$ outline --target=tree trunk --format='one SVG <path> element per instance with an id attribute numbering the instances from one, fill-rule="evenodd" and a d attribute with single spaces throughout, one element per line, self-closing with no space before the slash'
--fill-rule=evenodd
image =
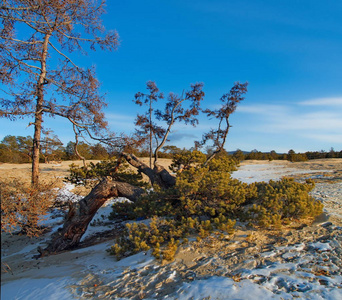
<path id="1" fill-rule="evenodd" d="M 86 169 L 87 167 L 87 165 L 85 157 L 80 154 L 78 150 L 78 135 L 76 130 L 76 126 L 74 125 L 73 124 L 73 129 L 75 133 L 75 141 L 74 150 L 77 157 L 83 161 L 83 165 Z"/>
<path id="2" fill-rule="evenodd" d="M 32 162 L 32 175 L 31 182 L 33 186 L 37 186 L 39 179 L 39 167 L 40 145 L 41 136 L 43 117 L 44 91 L 44 86 L 46 83 L 46 63 L 48 51 L 48 44 L 51 34 L 46 34 L 44 40 L 42 47 L 43 47 L 41 56 L 40 65 L 40 74 L 38 79 L 36 92 L 37 102 L 35 110 L 34 136 L 33 139 Z"/>
<path id="3" fill-rule="evenodd" d="M 33 147 L 32 156 L 32 173 L 31 182 L 33 186 L 37 185 L 39 181 L 39 168 L 40 148 L 40 142 L 42 126 L 42 113 L 36 114 L 34 129 Z"/>
<path id="4" fill-rule="evenodd" d="M 140 161 L 138 157 L 137 157 L 133 154 L 122 152 L 121 154 L 131 166 L 135 167 L 138 171 L 148 176 L 150 180 L 152 185 L 154 184 L 155 180 L 155 174 L 153 170 L 147 165 L 141 161 Z"/>
<path id="5" fill-rule="evenodd" d="M 167 189 L 173 187 L 176 183 L 176 178 L 169 173 L 165 168 L 155 163 L 154 170 L 155 173 L 157 177 L 157 182 L 159 186 L 165 189 Z"/>
<path id="6" fill-rule="evenodd" d="M 152 169 L 147 165 L 141 161 L 135 155 L 122 152 L 121 154 L 127 161 L 130 165 L 138 169 L 138 171 L 148 176 L 150 180 L 152 185 L 155 183 L 159 185 L 161 187 L 165 189 L 169 188 L 175 185 L 176 181 L 175 177 L 170 174 L 165 168 L 159 165 L 155 162 L 154 167 L 154 169 Z"/>
<path id="7" fill-rule="evenodd" d="M 125 197 L 132 201 L 136 201 L 138 197 L 144 193 L 143 189 L 131 185 L 127 183 L 121 182 L 113 181 L 111 177 L 105 177 L 99 184 L 95 186 L 89 194 L 78 202 L 70 204 L 70 208 L 63 227 L 53 236 L 51 241 L 45 249 L 38 249 L 40 256 L 57 253 L 64 250 L 70 249 L 78 245 L 89 224 L 97 211 L 109 198 L 116 197 Z"/>

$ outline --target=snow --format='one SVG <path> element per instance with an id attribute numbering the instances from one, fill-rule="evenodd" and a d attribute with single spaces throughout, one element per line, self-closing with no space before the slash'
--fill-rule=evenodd
<path id="1" fill-rule="evenodd" d="M 112 205 L 117 202 L 120 202 L 125 201 L 126 198 L 122 198 L 112 199 L 108 200 L 96 213 L 93 218 L 92 222 L 89 225 L 85 233 L 81 238 L 81 242 L 98 232 L 109 230 L 111 229 L 111 225 L 110 221 L 107 225 L 94 226 L 97 222 L 98 224 L 102 224 L 103 222 L 108 220 L 108 217 L 112 211 Z"/>
<path id="2" fill-rule="evenodd" d="M 71 183 L 65 183 L 64 187 L 58 191 L 57 198 L 56 196 L 56 201 L 66 202 L 69 201 L 75 202 L 81 199 L 82 197 L 83 196 L 77 195 L 71 192 L 75 187 L 75 185 Z"/>
<path id="3" fill-rule="evenodd" d="M 71 299 L 75 299 L 71 293 L 65 288 L 69 283 L 69 278 L 67 277 L 57 279 L 54 278 L 50 279 L 43 278 L 35 279 L 22 279 L 10 282 L 5 284 L 1 286 L 1 299 L 8 300 L 30 300 L 34 299 L 38 300 L 40 299 L 59 300 L 63 299 L 67 300 Z"/>
<path id="4" fill-rule="evenodd" d="M 284 167 L 278 164 L 256 164 L 254 165 L 244 165 L 240 166 L 238 170 L 232 173 L 232 177 L 249 184 L 255 182 L 260 182 L 264 181 L 267 182 L 271 180 L 279 180 L 285 176 L 289 176 L 297 174 L 303 174 L 314 173 L 318 170 L 300 170 L 293 168 Z M 332 170 L 319 170 L 322 172 L 332 172 Z"/>
<path id="5" fill-rule="evenodd" d="M 310 246 L 319 251 L 327 251 L 331 250 L 331 247 L 329 243 L 315 242 L 317 243 L 311 243 Z"/>
<path id="6" fill-rule="evenodd" d="M 243 280 L 239 282 L 235 282 L 234 280 L 229 278 L 221 277 L 214 276 L 206 280 L 196 280 L 190 283 L 183 283 L 182 287 L 177 291 L 178 297 L 173 299 L 185 300 L 190 299 L 202 299 L 208 297 L 208 299 L 230 299 L 239 300 L 237 299 L 249 300 L 264 299 L 262 300 L 275 299 L 284 299 L 279 296 L 274 294 L 265 288 L 253 283 L 248 280 Z"/>

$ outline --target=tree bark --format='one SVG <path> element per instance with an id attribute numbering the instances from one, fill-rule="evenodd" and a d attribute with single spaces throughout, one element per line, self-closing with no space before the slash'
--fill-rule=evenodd
<path id="1" fill-rule="evenodd" d="M 46 63 L 48 51 L 48 45 L 50 37 L 51 37 L 51 33 L 45 35 L 44 41 L 42 47 L 43 47 L 41 57 L 40 63 L 41 67 L 40 74 L 38 79 L 36 93 L 37 101 L 35 111 L 34 135 L 33 139 L 32 162 L 32 175 L 31 182 L 33 186 L 37 186 L 39 179 L 39 169 L 40 147 L 41 133 L 42 129 L 43 115 L 44 93 L 44 86 L 46 82 Z"/>
<path id="2" fill-rule="evenodd" d="M 170 174 L 165 168 L 157 164 L 157 162 L 154 163 L 154 169 L 150 168 L 137 157 L 135 155 L 123 152 L 121 154 L 127 161 L 130 165 L 138 169 L 138 171 L 148 176 L 150 180 L 152 185 L 155 183 L 159 185 L 162 188 L 166 189 L 171 187 L 175 185 L 176 181 L 175 177 Z"/>
<path id="3" fill-rule="evenodd" d="M 76 203 L 70 203 L 69 211 L 64 224 L 62 228 L 53 236 L 51 241 L 45 249 L 38 249 L 40 256 L 55 254 L 62 251 L 70 249 L 78 245 L 89 224 L 97 211 L 109 198 L 116 197 L 125 197 L 134 202 L 144 193 L 144 189 L 133 186 L 127 183 L 121 182 L 113 181 L 111 177 L 106 177 L 97 185 L 96 185 L 88 195 Z"/>
<path id="4" fill-rule="evenodd" d="M 155 162 L 154 171 L 157 177 L 157 182 L 159 186 L 165 189 L 167 189 L 173 187 L 176 183 L 176 178 L 169 173 L 165 168 L 159 165 Z"/>
<path id="5" fill-rule="evenodd" d="M 121 153 L 121 154 L 131 166 L 135 167 L 138 171 L 148 176 L 150 180 L 152 185 L 153 185 L 156 179 L 156 175 L 152 168 L 151 168 L 147 165 L 141 161 L 140 162 L 139 158 L 132 154 L 124 152 Z"/>

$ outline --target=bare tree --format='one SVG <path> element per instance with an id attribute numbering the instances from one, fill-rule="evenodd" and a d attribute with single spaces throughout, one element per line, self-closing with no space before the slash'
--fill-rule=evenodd
<path id="1" fill-rule="evenodd" d="M 102 109 L 106 104 L 102 96 L 98 94 L 99 83 L 95 76 L 94 68 L 83 68 L 75 64 L 73 52 L 86 54 L 85 45 L 89 45 L 92 51 L 98 46 L 101 50 L 115 50 L 118 45 L 118 34 L 114 31 L 106 33 L 101 21 L 101 16 L 104 12 L 105 1 L 71 0 L 67 1 L 29 0 L 25 1 L 15 0 L 2 0 L 0 15 L 2 21 L 2 28 L 0 32 L 0 80 L 5 87 L 1 88 L 2 94 L 0 99 L 1 107 L 0 116 L 14 120 L 25 117 L 33 118 L 34 133 L 33 140 L 32 169 L 32 184 L 37 185 L 39 177 L 39 159 L 42 125 L 45 116 L 59 116 L 67 119 L 76 127 L 90 134 L 98 135 L 106 128 L 107 124 L 104 119 Z"/>
<path id="2" fill-rule="evenodd" d="M 146 85 L 149 92 L 149 94 L 145 94 L 140 92 L 136 93 L 134 103 L 141 106 L 145 103 L 148 107 L 148 111 L 144 114 L 138 114 L 135 123 L 140 129 L 135 131 L 140 138 L 141 142 L 143 142 L 148 138 L 149 152 L 150 158 L 149 163 L 149 167 L 152 168 L 153 146 L 153 137 L 160 138 L 164 135 L 165 131 L 162 127 L 158 126 L 153 120 L 153 102 L 157 102 L 159 99 L 163 99 L 164 97 L 162 93 L 159 93 L 159 90 L 154 81 L 148 81 Z"/>
<path id="3" fill-rule="evenodd" d="M 212 141 L 214 149 L 208 157 L 204 165 L 207 165 L 217 154 L 223 150 L 226 142 L 230 127 L 229 117 L 236 111 L 237 105 L 239 103 L 245 99 L 243 96 L 247 91 L 248 83 L 241 83 L 237 82 L 231 89 L 229 93 L 224 94 L 219 100 L 223 103 L 219 109 L 213 110 L 208 109 L 204 110 L 204 114 L 205 112 L 209 118 L 214 118 L 218 120 L 218 125 L 217 129 L 213 129 L 203 135 L 202 141 L 194 143 L 197 147 L 201 147 L 207 143 L 208 141 Z"/>
<path id="4" fill-rule="evenodd" d="M 200 104 L 204 97 L 203 84 L 201 83 L 192 84 L 190 91 L 183 92 L 181 96 L 173 93 L 169 94 L 163 110 L 154 110 L 152 104 L 158 100 L 164 98 L 163 94 L 160 94 L 155 82 L 149 81 L 146 86 L 150 94 L 144 94 L 140 92 L 135 95 L 135 103 L 141 105 L 144 103 L 149 105 L 149 111 L 144 115 L 138 115 L 135 124 L 141 128 L 137 130 L 138 136 L 138 140 L 142 141 L 146 140 L 146 134 L 149 134 L 150 162 L 150 167 L 142 162 L 137 157 L 130 153 L 123 152 L 122 154 L 130 164 L 149 177 L 152 184 L 155 182 L 163 188 L 167 188 L 174 185 L 175 179 L 168 171 L 158 164 L 158 154 L 166 142 L 174 124 L 177 122 L 181 122 L 195 126 L 199 123 L 197 117 L 200 111 Z M 153 136 L 156 145 L 153 151 L 152 138 Z M 153 111 L 155 119 L 159 121 L 161 125 L 157 124 L 153 119 Z M 153 170 L 152 167 L 152 155 L 154 158 Z"/>

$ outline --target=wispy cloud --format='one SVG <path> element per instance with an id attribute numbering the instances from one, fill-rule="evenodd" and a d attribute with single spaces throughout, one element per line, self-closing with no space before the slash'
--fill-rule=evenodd
<path id="1" fill-rule="evenodd" d="M 253 105 L 241 106 L 237 107 L 237 113 L 242 112 L 242 113 L 246 113 L 257 114 L 265 116 L 272 116 L 270 117 L 277 116 L 285 115 L 289 113 L 290 113 L 290 107 L 283 105 L 275 105 L 261 104 L 259 105 Z"/>
<path id="2" fill-rule="evenodd" d="M 304 101 L 299 102 L 300 105 L 309 106 L 341 106 L 342 108 L 342 97 L 330 97 L 325 98 L 320 98 L 312 99 Z"/>
<path id="3" fill-rule="evenodd" d="M 134 115 L 114 114 L 116 113 L 106 113 L 106 118 L 110 121 L 119 121 L 117 120 L 126 121 L 132 121 L 130 122 L 134 121 L 134 120 L 136 116 Z"/>
<path id="4" fill-rule="evenodd" d="M 120 132 L 130 132 L 135 129 L 134 128 L 134 124 L 135 116 L 131 115 L 109 113 L 105 115 L 110 127 L 115 131 Z"/>
<path id="5" fill-rule="evenodd" d="M 276 129 L 289 130 L 314 130 L 332 132 L 342 131 L 342 115 L 334 112 L 314 112 L 310 113 L 300 112 L 294 112 L 284 118 L 274 118 L 274 124 Z"/>
<path id="6" fill-rule="evenodd" d="M 288 105 L 270 105 L 264 104 L 249 106 L 243 106 L 237 109 L 239 114 L 248 114 L 247 120 L 253 119 L 253 126 L 249 126 L 249 130 L 258 133 L 279 134 L 287 137 L 292 136 L 293 140 L 303 138 L 310 140 L 337 144 L 342 146 L 342 110 L 336 108 L 336 106 L 342 105 L 342 98 L 321 98 L 296 103 L 292 103 Z"/>

